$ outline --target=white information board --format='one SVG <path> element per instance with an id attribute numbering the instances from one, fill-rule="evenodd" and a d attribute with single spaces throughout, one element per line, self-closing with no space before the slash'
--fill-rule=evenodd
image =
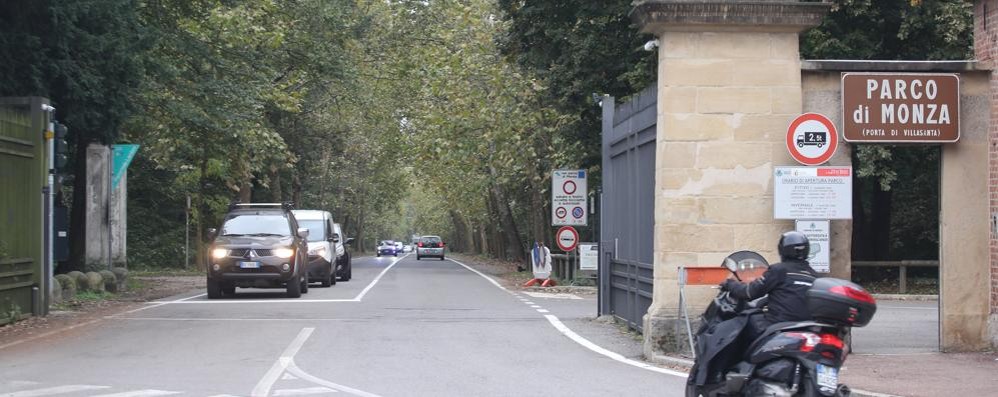
<path id="1" fill-rule="evenodd" d="M 580 270 L 598 270 L 599 254 L 598 244 L 594 243 L 580 243 L 578 247 L 580 258 Z"/>
<path id="2" fill-rule="evenodd" d="M 830 222 L 827 220 L 797 220 L 795 230 L 800 232 L 807 236 L 810 243 L 810 250 L 808 258 L 811 267 L 816 271 L 820 273 L 830 273 Z"/>
<path id="3" fill-rule="evenodd" d="M 588 218 L 588 196 L 586 170 L 554 170 L 552 178 L 552 226 L 586 226 Z"/>
<path id="4" fill-rule="evenodd" d="M 774 219 L 852 219 L 852 167 L 774 167 Z"/>

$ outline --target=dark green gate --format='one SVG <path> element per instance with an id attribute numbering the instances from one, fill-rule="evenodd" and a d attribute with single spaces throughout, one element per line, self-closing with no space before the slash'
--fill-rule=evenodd
<path id="1" fill-rule="evenodd" d="M 47 122 L 47 113 L 42 111 L 42 106 L 48 104 L 47 100 L 37 97 L 24 98 L 0 98 L 0 324 L 11 321 L 12 317 L 30 314 L 42 314 L 43 280 L 43 185 L 47 179 L 45 157 L 44 132 Z"/>

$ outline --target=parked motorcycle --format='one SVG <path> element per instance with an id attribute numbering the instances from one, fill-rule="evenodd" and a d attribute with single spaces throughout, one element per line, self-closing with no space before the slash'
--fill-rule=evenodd
<path id="1" fill-rule="evenodd" d="M 687 381 L 686 396 L 768 396 L 843 397 L 851 395 L 848 386 L 838 383 L 838 374 L 848 354 L 851 327 L 861 327 L 868 324 L 876 311 L 876 303 L 873 297 L 858 284 L 835 278 L 817 278 L 807 294 L 807 303 L 814 321 L 776 323 L 769 327 L 756 340 L 747 340 L 742 334 L 751 317 L 764 314 L 767 297 L 748 302 L 731 297 L 727 291 L 720 291 L 704 312 L 694 342 L 695 361 Z M 761 255 L 750 251 L 740 251 L 728 256 L 722 264 L 741 282 L 762 274 L 769 265 Z"/>

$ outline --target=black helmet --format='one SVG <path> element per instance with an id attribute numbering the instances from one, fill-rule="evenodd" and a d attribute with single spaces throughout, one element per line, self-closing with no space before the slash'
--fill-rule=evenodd
<path id="1" fill-rule="evenodd" d="M 810 245 L 808 238 L 803 233 L 796 231 L 790 231 L 782 234 L 778 244 L 778 251 L 782 261 L 794 260 L 805 261 L 809 257 Z"/>

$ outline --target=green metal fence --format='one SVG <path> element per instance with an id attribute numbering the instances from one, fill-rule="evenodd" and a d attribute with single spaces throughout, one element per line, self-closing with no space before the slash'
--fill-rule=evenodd
<path id="1" fill-rule="evenodd" d="M 46 179 L 44 132 L 48 120 L 40 107 L 48 101 L 42 98 L 31 97 L 27 98 L 0 98 L 0 324 L 8 322 L 17 316 L 40 313 L 43 284 L 43 200 L 42 189 Z"/>

